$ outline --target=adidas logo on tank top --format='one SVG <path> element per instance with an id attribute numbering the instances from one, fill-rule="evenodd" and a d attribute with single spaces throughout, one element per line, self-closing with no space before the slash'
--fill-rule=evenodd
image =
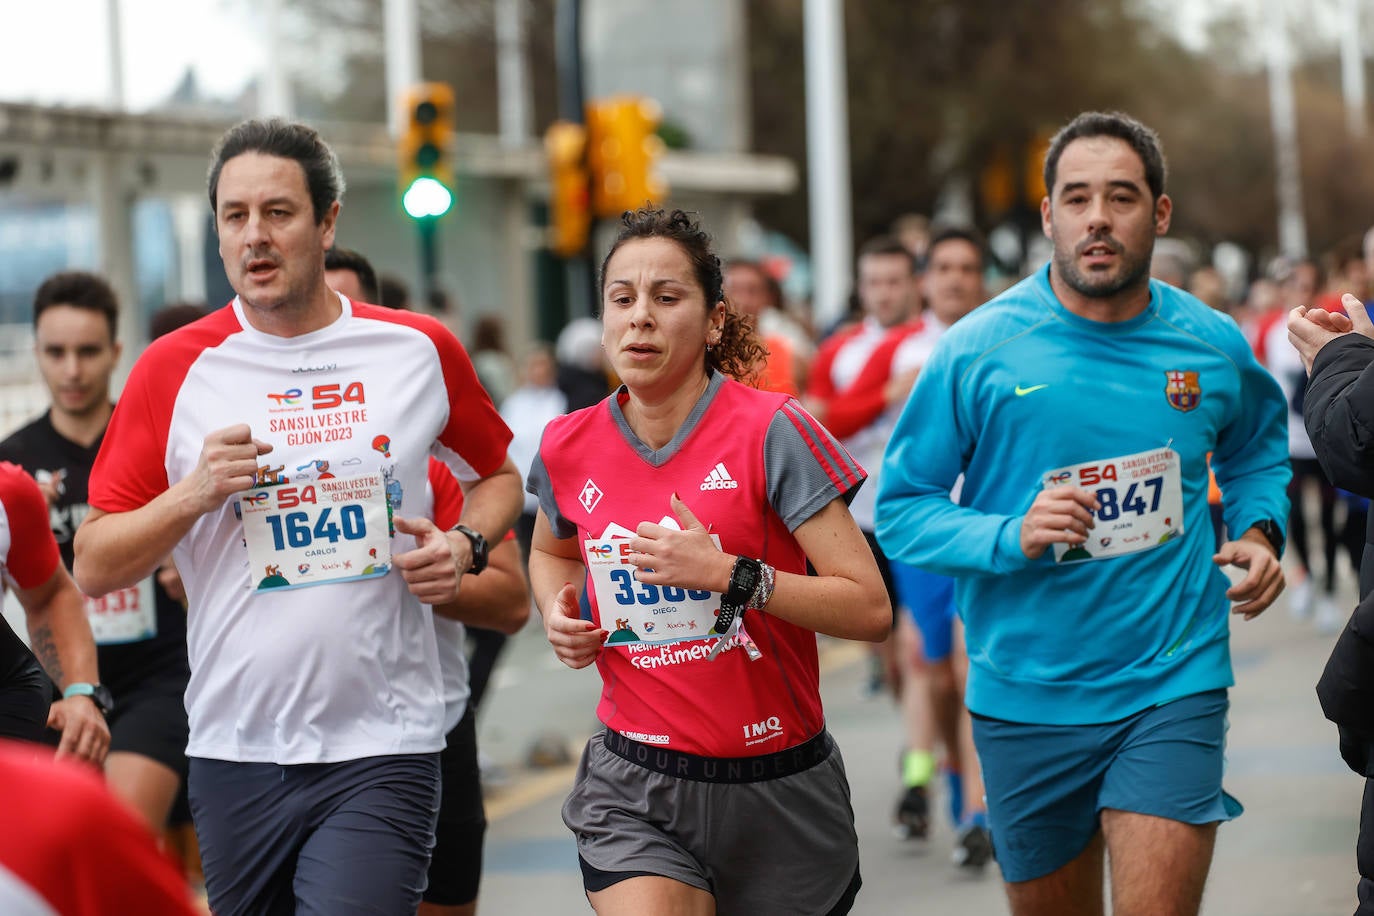
<path id="1" fill-rule="evenodd" d="M 716 464 L 700 486 L 700 491 L 725 490 L 737 489 L 739 485 L 737 481 L 733 479 L 723 463 Z"/>

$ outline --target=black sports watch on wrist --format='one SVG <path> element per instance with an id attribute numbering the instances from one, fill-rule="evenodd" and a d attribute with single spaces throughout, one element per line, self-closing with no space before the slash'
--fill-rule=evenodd
<path id="1" fill-rule="evenodd" d="M 744 612 L 762 577 L 762 567 L 760 561 L 741 556 L 736 559 L 732 571 L 728 588 L 722 595 L 720 609 L 713 631 L 723 634 L 727 632 L 737 616 Z"/>
<path id="2" fill-rule="evenodd" d="M 76 696 L 88 696 L 104 716 L 108 717 L 114 710 L 114 701 L 111 692 L 103 684 L 93 684 L 86 682 L 76 682 L 69 685 L 63 692 L 63 700 Z"/>
<path id="3" fill-rule="evenodd" d="M 488 566 L 489 554 L 488 542 L 481 533 L 463 524 L 458 524 L 449 530 L 460 533 L 470 541 L 472 548 L 472 556 L 471 565 L 466 574 L 478 575 Z"/>
<path id="4" fill-rule="evenodd" d="M 1255 523 L 1251 526 L 1257 530 L 1269 541 L 1277 556 L 1282 556 L 1285 543 L 1285 539 L 1281 529 L 1277 522 L 1271 519 L 1265 519 Z"/>

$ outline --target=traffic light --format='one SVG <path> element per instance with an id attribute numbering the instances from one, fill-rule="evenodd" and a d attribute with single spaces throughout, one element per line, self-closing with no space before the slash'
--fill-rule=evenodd
<path id="1" fill-rule="evenodd" d="M 448 159 L 447 149 L 454 130 L 455 97 L 451 88 L 445 83 L 428 82 L 415 85 L 406 90 L 403 96 L 403 109 L 406 115 L 406 123 L 399 147 L 400 188 L 402 207 L 414 219 L 438 218 L 452 208 L 454 182 Z"/>
<path id="2" fill-rule="evenodd" d="M 588 142 L 587 161 L 592 177 L 592 208 L 598 217 L 618 217 L 622 212 L 639 208 L 648 203 L 661 201 L 667 194 L 667 185 L 654 170 L 664 145 L 656 133 L 661 117 L 661 107 L 651 99 L 635 96 L 618 96 L 589 104 L 587 108 Z"/>
<path id="3" fill-rule="evenodd" d="M 1042 199 L 1049 193 L 1044 183 L 1044 165 L 1052 137 L 1052 133 L 1041 129 L 1029 143 L 1024 160 L 1024 176 L 1023 180 L 1024 204 L 1038 212 Z"/>
<path id="4" fill-rule="evenodd" d="M 571 257 L 584 251 L 587 245 L 591 219 L 589 203 L 589 175 L 586 162 L 587 148 L 587 130 L 583 125 L 559 120 L 550 126 L 545 135 L 545 148 L 549 167 L 550 187 L 550 247 L 559 257 Z"/>
<path id="5" fill-rule="evenodd" d="M 1008 212 L 1016 201 L 1016 177 L 1011 158 L 1006 147 L 998 146 L 981 168 L 978 179 L 978 188 L 983 210 L 988 219 L 995 220 Z"/>

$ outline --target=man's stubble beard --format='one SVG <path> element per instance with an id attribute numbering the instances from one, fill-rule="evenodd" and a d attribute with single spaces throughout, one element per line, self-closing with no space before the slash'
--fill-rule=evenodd
<path id="1" fill-rule="evenodd" d="M 1127 248 L 1111 235 L 1103 237 L 1119 248 L 1120 269 L 1116 276 L 1096 279 L 1079 271 L 1075 263 L 1077 246 L 1064 246 L 1057 234 L 1054 239 L 1055 246 L 1053 260 L 1061 280 L 1077 293 L 1087 298 L 1106 299 L 1139 285 L 1148 278 L 1153 251 L 1153 241 L 1140 257 L 1133 257 Z"/>

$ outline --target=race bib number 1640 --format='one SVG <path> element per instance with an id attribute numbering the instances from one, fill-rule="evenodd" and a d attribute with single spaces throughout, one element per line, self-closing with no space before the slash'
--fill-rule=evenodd
<path id="1" fill-rule="evenodd" d="M 240 497 L 243 531 L 248 551 L 252 578 L 249 585 L 257 590 L 300 587 L 386 575 L 390 567 L 390 531 L 383 475 L 365 474 L 351 477 L 326 479 L 304 486 L 280 486 L 251 491 Z"/>

